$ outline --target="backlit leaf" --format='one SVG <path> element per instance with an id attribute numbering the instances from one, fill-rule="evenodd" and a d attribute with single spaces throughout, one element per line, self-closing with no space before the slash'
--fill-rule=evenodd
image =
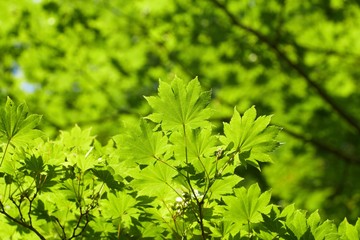
<path id="1" fill-rule="evenodd" d="M 14 102 L 8 97 L 4 108 L 0 112 L 0 138 L 4 139 L 5 141 L 15 145 L 27 144 L 37 137 L 41 136 L 41 131 L 34 129 L 39 123 L 41 119 L 40 115 L 33 114 L 29 114 L 27 105 L 25 103 L 21 103 L 17 107 Z"/>
<path id="2" fill-rule="evenodd" d="M 338 230 L 339 234 L 342 235 L 343 239 L 351 240 L 355 240 L 359 239 L 359 234 L 355 226 L 354 226 L 350 224 L 349 223 L 346 218 L 340 223 Z"/>
<path id="3" fill-rule="evenodd" d="M 173 182 L 173 178 L 177 175 L 177 171 L 169 166 L 158 161 L 155 165 L 150 165 L 140 171 L 135 175 L 134 174 L 135 179 L 132 183 L 134 187 L 139 190 L 139 195 L 145 195 L 154 196 L 165 195 L 172 190 Z"/>
<path id="4" fill-rule="evenodd" d="M 286 224 L 288 226 L 298 239 L 300 239 L 300 237 L 304 235 L 308 228 L 306 218 L 306 213 L 299 210 L 297 210 L 287 219 Z"/>
<path id="5" fill-rule="evenodd" d="M 114 138 L 115 141 L 120 151 L 121 157 L 128 159 L 135 162 L 139 164 L 149 164 L 154 162 L 158 159 L 163 157 L 169 147 L 167 137 L 161 132 L 157 132 L 152 129 L 149 123 L 142 119 L 140 123 L 140 128 L 136 127 L 130 127 L 125 130 L 126 132 Z"/>
<path id="6" fill-rule="evenodd" d="M 257 161 L 264 162 L 270 162 L 272 161 L 268 153 L 274 150 L 279 144 L 275 139 L 279 131 L 279 129 L 270 125 L 271 116 L 261 116 L 256 119 L 256 111 L 254 106 L 245 112 L 243 116 L 240 115 L 238 111 L 234 108 L 234 114 L 229 123 L 224 123 L 224 132 L 225 136 L 220 136 L 220 141 L 226 146 L 233 145 L 232 150 L 238 153 L 238 155 L 241 161 L 247 161 L 251 163 L 256 167 L 258 167 Z"/>
<path id="7" fill-rule="evenodd" d="M 247 190 L 243 187 L 234 189 L 235 196 L 224 196 L 223 199 L 227 206 L 227 211 L 225 214 L 226 219 L 228 219 L 238 223 L 259 223 L 262 219 L 261 213 L 267 213 L 271 210 L 267 207 L 270 201 L 271 193 L 268 191 L 261 194 L 261 190 L 257 184 L 253 184 Z"/>
<path id="8" fill-rule="evenodd" d="M 182 80 L 176 77 L 170 84 L 162 81 L 160 83 L 158 97 L 151 96 L 146 98 L 150 106 L 154 109 L 154 113 L 148 116 L 149 119 L 157 123 L 162 123 L 161 127 L 165 130 L 170 130 L 181 129 L 185 126 L 192 128 L 203 127 L 209 124 L 207 121 L 211 114 L 211 110 L 205 107 L 210 103 L 211 93 L 202 91 L 199 81 L 196 78 L 192 80 L 187 84 Z"/>

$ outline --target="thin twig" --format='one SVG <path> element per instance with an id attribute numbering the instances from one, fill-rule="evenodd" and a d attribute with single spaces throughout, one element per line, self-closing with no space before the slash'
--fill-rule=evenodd
<path id="1" fill-rule="evenodd" d="M 332 146 L 328 145 L 322 141 L 319 140 L 312 137 L 306 136 L 291 130 L 292 129 L 286 128 L 282 128 L 282 132 L 283 132 L 288 135 L 303 141 L 303 142 L 307 142 L 312 144 L 314 146 L 319 149 L 330 153 L 338 157 L 348 163 L 360 164 L 360 163 L 359 159 L 349 155 L 342 151 Z"/>
<path id="2" fill-rule="evenodd" d="M 0 202 L 0 213 L 4 215 L 9 219 L 14 222 L 30 230 L 36 234 L 41 240 L 45 240 L 45 237 L 35 228 L 31 225 L 30 225 L 25 222 L 21 220 L 19 220 L 13 217 L 5 211 L 4 207 L 1 201 Z"/>

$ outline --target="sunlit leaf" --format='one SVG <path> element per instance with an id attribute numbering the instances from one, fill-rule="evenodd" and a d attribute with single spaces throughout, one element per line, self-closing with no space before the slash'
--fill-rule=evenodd
<path id="1" fill-rule="evenodd" d="M 134 208 L 137 202 L 136 199 L 132 197 L 132 196 L 125 192 L 120 192 L 120 191 L 115 194 L 110 193 L 107 197 L 107 199 L 104 203 L 104 216 L 111 218 L 122 218 L 126 215 L 133 214 L 139 211 Z"/>
<path id="2" fill-rule="evenodd" d="M 4 148 L 4 152 L 0 163 L 0 167 L 2 165 L 6 152 L 9 146 L 7 145 L 20 146 L 25 146 L 30 143 L 36 138 L 42 135 L 42 132 L 34 128 L 38 125 L 41 119 L 41 116 L 34 114 L 29 114 L 28 109 L 25 103 L 19 104 L 17 107 L 14 102 L 8 97 L 6 102 L 5 107 L 0 110 L 0 138 L 7 144 Z"/>
<path id="3" fill-rule="evenodd" d="M 227 194 L 232 191 L 233 188 L 234 190 L 235 185 L 239 183 L 243 178 L 240 177 L 236 175 L 229 175 L 231 176 L 226 176 L 221 179 L 216 180 L 212 186 L 210 188 L 210 194 L 211 198 L 218 199 L 220 199 L 222 195 Z"/>
<path id="4" fill-rule="evenodd" d="M 143 195 L 156 196 L 162 195 L 162 196 L 167 194 L 167 192 L 172 192 L 173 186 L 173 178 L 178 174 L 176 170 L 169 166 L 158 161 L 155 165 L 151 165 L 143 169 L 135 175 L 136 179 L 132 183 L 134 187 L 139 190 L 139 194 Z"/>
<path id="5" fill-rule="evenodd" d="M 255 166 L 259 168 L 257 161 L 264 162 L 272 162 L 269 153 L 275 149 L 280 144 L 275 139 L 279 131 L 279 129 L 270 125 L 271 116 L 261 116 L 256 119 L 256 112 L 255 107 L 252 107 L 246 111 L 242 117 L 235 108 L 233 116 L 230 121 L 230 123 L 224 123 L 224 132 L 225 136 L 220 136 L 221 142 L 226 146 L 233 145 L 232 150 L 236 152 L 240 159 L 240 161 L 247 161 Z"/>
<path id="6" fill-rule="evenodd" d="M 342 235 L 344 239 L 352 240 L 359 239 L 359 233 L 355 226 L 354 226 L 350 224 L 349 223 L 346 218 L 340 223 L 338 230 L 339 234 Z"/>
<path id="7" fill-rule="evenodd" d="M 76 125 L 69 131 L 61 131 L 60 139 L 64 146 L 70 149 L 75 147 L 78 149 L 88 150 L 90 146 L 94 139 L 94 136 L 91 136 L 91 128 L 85 129 L 87 130 L 83 130 L 77 125 Z"/>
<path id="8" fill-rule="evenodd" d="M 306 213 L 302 211 L 298 210 L 297 210 L 287 219 L 286 224 L 288 226 L 298 239 L 299 239 L 304 235 L 308 228 L 306 218 Z"/>
<path id="9" fill-rule="evenodd" d="M 140 121 L 140 128 L 134 127 L 130 127 L 125 130 L 126 132 L 114 138 L 117 145 L 120 151 L 121 157 L 125 158 L 140 164 L 148 164 L 154 162 L 159 159 L 163 159 L 164 155 L 169 148 L 168 141 L 167 137 L 161 132 L 156 132 L 151 128 L 149 123 L 144 120 Z"/>
<path id="10" fill-rule="evenodd" d="M 147 117 L 157 123 L 161 123 L 163 129 L 168 130 L 183 129 L 184 125 L 190 128 L 195 128 L 207 126 L 209 124 L 207 121 L 211 114 L 211 110 L 205 107 L 210 103 L 211 93 L 202 91 L 199 81 L 196 78 L 192 80 L 187 84 L 182 80 L 176 77 L 170 84 L 162 81 L 160 83 L 158 97 L 151 96 L 145 98 L 154 110 L 154 113 Z"/>
<path id="11" fill-rule="evenodd" d="M 258 185 L 253 183 L 248 190 L 243 187 L 234 189 L 235 196 L 224 196 L 223 199 L 227 206 L 227 212 L 223 214 L 225 214 L 226 219 L 234 221 L 236 223 L 259 223 L 262 219 L 261 213 L 267 213 L 271 210 L 268 207 L 271 195 L 269 191 L 262 193 Z"/>

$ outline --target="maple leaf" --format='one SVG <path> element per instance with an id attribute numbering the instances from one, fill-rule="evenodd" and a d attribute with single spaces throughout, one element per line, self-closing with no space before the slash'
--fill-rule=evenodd
<path id="1" fill-rule="evenodd" d="M 0 138 L 6 143 L 5 152 L 4 152 L 1 160 L 0 165 L 1 166 L 9 146 L 22 146 L 26 145 L 33 140 L 38 137 L 42 135 L 42 133 L 40 130 L 34 129 L 39 123 L 41 119 L 41 115 L 32 114 L 28 114 L 28 106 L 24 103 L 16 106 L 12 100 L 8 97 L 4 108 L 0 112 Z"/>
<path id="2" fill-rule="evenodd" d="M 197 78 L 193 79 L 186 85 L 183 80 L 176 78 L 171 83 L 171 84 L 161 81 L 159 83 L 158 97 L 153 96 L 145 97 L 149 104 L 154 109 L 154 113 L 148 116 L 147 118 L 156 123 L 161 123 L 164 130 L 181 130 L 186 126 L 192 129 L 209 125 L 208 119 L 211 114 L 211 109 L 206 108 L 210 101 L 211 97 L 211 91 L 202 91 L 200 84 Z"/>
<path id="3" fill-rule="evenodd" d="M 259 168 L 257 161 L 266 162 L 272 162 L 272 161 L 268 153 L 274 150 L 279 144 L 275 139 L 280 129 L 274 126 L 269 126 L 271 120 L 271 116 L 261 116 L 256 119 L 256 110 L 254 106 L 245 112 L 243 116 L 240 115 L 238 111 L 234 108 L 234 114 L 229 123 L 224 123 L 224 132 L 225 136 L 220 136 L 220 141 L 227 146 L 233 146 L 230 151 L 234 151 L 239 157 L 242 162 L 246 161 L 258 168 Z"/>
<path id="4" fill-rule="evenodd" d="M 153 131 L 153 130 L 148 122 L 143 119 L 140 122 L 140 128 L 136 127 L 130 127 L 122 134 L 115 137 L 114 139 L 116 143 L 121 151 L 119 154 L 124 158 L 139 164 L 148 164 L 152 163 L 160 158 L 163 158 L 169 147 L 167 137 L 162 134 L 164 133 Z"/>
<path id="5" fill-rule="evenodd" d="M 241 224 L 250 222 L 251 223 L 259 223 L 262 219 L 261 213 L 268 213 L 270 209 L 268 205 L 270 201 L 271 196 L 271 192 L 267 191 L 261 194 L 261 190 L 257 184 L 253 184 L 247 189 L 243 187 L 234 189 L 235 196 L 224 196 L 223 199 L 227 207 L 228 212 L 225 214 L 225 218 Z"/>

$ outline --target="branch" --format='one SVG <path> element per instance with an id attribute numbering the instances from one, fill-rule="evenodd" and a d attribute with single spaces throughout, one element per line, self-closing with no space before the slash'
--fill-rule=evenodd
<path id="1" fill-rule="evenodd" d="M 82 235 L 86 228 L 90 220 L 89 219 L 89 209 L 88 209 L 83 213 L 81 206 L 80 207 L 80 215 L 78 219 L 77 223 L 74 229 L 73 230 L 72 236 L 68 239 L 72 239 L 77 237 L 81 235 Z M 85 215 L 85 223 L 83 227 L 81 227 L 80 232 L 76 234 L 77 229 L 79 229 L 81 221 Z"/>
<path id="2" fill-rule="evenodd" d="M 308 85 L 312 87 L 319 95 L 333 110 L 359 133 L 360 133 L 360 126 L 357 120 L 355 119 L 342 109 L 324 89 L 312 79 L 308 73 L 297 63 L 293 62 L 282 50 L 281 51 L 278 45 L 256 30 L 239 22 L 234 14 L 231 13 L 226 7 L 226 6 L 216 0 L 211 0 L 214 4 L 220 8 L 227 16 L 231 20 L 232 24 L 243 30 L 257 37 L 259 41 L 266 45 L 276 53 L 278 57 L 284 61 L 294 70 L 306 81 Z"/>
<path id="3" fill-rule="evenodd" d="M 287 127 L 281 126 L 281 124 L 272 123 L 275 125 L 281 128 L 281 132 L 282 132 L 288 135 L 304 142 L 309 143 L 314 147 L 320 151 L 324 151 L 329 153 L 348 163 L 356 164 L 360 164 L 360 159 L 350 155 L 340 149 L 325 143 L 321 140 L 313 138 L 314 137 L 304 135 L 300 133 L 298 133 L 292 130 Z M 228 122 L 230 118 L 231 117 L 227 118 L 213 118 L 213 120 L 215 120 L 223 122 Z"/>
<path id="4" fill-rule="evenodd" d="M 330 153 L 338 157 L 348 163 L 351 163 L 360 164 L 360 160 L 352 156 L 350 156 L 343 152 L 338 149 L 328 145 L 321 141 L 295 132 L 289 129 L 283 127 L 282 132 L 283 132 L 293 137 L 303 141 L 304 142 L 310 143 L 314 146 L 319 149 Z"/>
<path id="5" fill-rule="evenodd" d="M 0 200 L 0 213 L 4 215 L 9 219 L 14 222 L 30 230 L 36 234 L 40 239 L 45 240 L 45 237 L 36 229 L 31 225 L 28 224 L 23 221 L 17 219 L 8 214 L 5 210 L 2 202 Z"/>
<path id="6" fill-rule="evenodd" d="M 56 217 L 54 217 L 55 221 L 59 226 L 62 232 L 63 237 L 62 238 L 62 239 L 66 239 L 65 225 L 64 227 L 60 222 L 60 220 Z"/>

